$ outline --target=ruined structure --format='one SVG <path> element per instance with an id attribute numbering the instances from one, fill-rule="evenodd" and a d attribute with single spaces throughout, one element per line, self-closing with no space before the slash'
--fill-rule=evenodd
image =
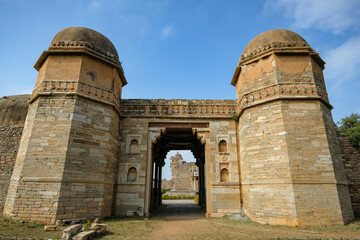
<path id="1" fill-rule="evenodd" d="M 184 161 L 182 155 L 178 152 L 171 157 L 170 158 L 171 162 L 170 163 L 171 175 L 172 177 L 170 181 L 163 179 L 162 182 L 162 188 L 165 189 L 169 188 L 172 190 L 166 193 L 166 194 L 170 196 L 194 196 L 198 194 L 199 178 L 199 174 L 198 168 L 194 162 L 188 162 Z"/>
<path id="2" fill-rule="evenodd" d="M 16 120 L 10 121 L 1 130 L 8 143 L 1 142 L 1 177 L 8 187 L 5 204 L 5 190 L 1 190 L 0 205 L 4 205 L 4 215 L 12 218 L 47 223 L 60 219 L 78 217 L 92 218 L 113 215 L 147 215 L 161 203 L 161 174 L 167 152 L 171 150 L 192 150 L 199 170 L 199 204 L 205 209 L 207 217 L 220 217 L 224 215 L 245 215 L 255 222 L 295 226 L 301 225 L 346 224 L 354 218 L 354 212 L 359 215 L 359 157 L 337 133 L 331 114 L 331 107 L 327 95 L 323 76 L 324 62 L 300 35 L 288 30 L 272 30 L 255 37 L 246 47 L 236 68 L 231 84 L 236 87 L 236 100 L 121 99 L 122 88 L 127 84 L 115 47 L 106 37 L 90 29 L 75 27 L 62 30 L 54 37 L 48 50 L 41 55 L 35 66 L 39 73 L 30 101 L 18 151 L 18 137 L 21 133 L 16 131 Z M 10 108 L 6 118 L 11 119 Z M 12 162 L 17 151 L 16 164 Z"/>

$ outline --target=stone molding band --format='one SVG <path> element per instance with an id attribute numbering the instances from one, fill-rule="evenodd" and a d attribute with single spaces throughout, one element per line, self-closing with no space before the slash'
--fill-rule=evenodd
<path id="1" fill-rule="evenodd" d="M 333 106 L 328 102 L 326 93 L 324 94 L 325 90 L 324 90 L 319 86 L 313 83 L 279 83 L 273 85 L 267 86 L 263 88 L 259 89 L 243 94 L 238 104 L 237 109 L 237 114 L 238 116 L 247 108 L 251 107 L 268 102 L 278 100 L 284 99 L 291 100 L 302 100 L 306 99 L 313 100 L 319 100 L 332 110 Z"/>
<path id="2" fill-rule="evenodd" d="M 49 48 L 50 49 L 64 49 L 73 48 L 78 49 L 76 48 L 83 47 L 88 48 L 100 54 L 105 56 L 107 58 L 112 59 L 112 61 L 119 62 L 119 60 L 117 56 L 109 52 L 105 51 L 101 48 L 100 48 L 88 43 L 89 42 L 79 41 L 55 41 L 53 42 L 52 42 Z"/>
<path id="3" fill-rule="evenodd" d="M 114 181 L 100 181 L 96 179 L 75 178 L 65 178 L 65 179 L 53 177 L 24 177 L 20 179 L 20 181 L 25 182 L 49 182 L 56 183 L 83 183 L 98 184 L 113 185 L 115 184 Z"/>
<path id="4" fill-rule="evenodd" d="M 145 101 L 141 99 L 131 99 L 127 100 L 120 100 L 120 108 L 121 116 L 126 116 L 151 118 L 155 116 L 158 117 L 164 117 L 169 118 L 173 117 L 180 118 L 231 118 L 236 112 L 236 103 L 234 100 L 177 100 L 173 99 L 169 100 L 161 100 L 161 102 L 155 101 Z M 177 103 L 179 101 L 182 103 Z"/>
<path id="5" fill-rule="evenodd" d="M 76 95 L 114 107 L 120 115 L 120 111 L 119 100 L 112 91 L 110 91 L 84 83 L 72 80 L 68 80 L 52 81 L 44 80 L 35 88 L 28 103 L 34 102 L 39 96 L 60 95 Z"/>
<path id="6" fill-rule="evenodd" d="M 247 52 L 243 53 L 240 57 L 240 62 L 250 59 L 260 54 L 261 53 L 266 53 L 266 52 L 279 49 L 280 50 L 293 50 L 297 49 L 306 50 L 310 50 L 314 51 L 314 50 L 310 48 L 309 44 L 305 42 L 271 42 L 271 43 L 260 46 L 256 49 L 250 52 Z"/>

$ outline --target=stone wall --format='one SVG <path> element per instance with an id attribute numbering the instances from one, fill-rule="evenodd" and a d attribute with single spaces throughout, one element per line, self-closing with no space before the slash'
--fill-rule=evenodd
<path id="1" fill-rule="evenodd" d="M 256 106 L 250 109 L 246 109 L 240 118 L 239 127 L 239 133 L 242 138 L 240 143 L 243 197 L 246 214 L 254 221 L 271 224 L 296 225 L 335 223 L 339 224 L 348 222 L 352 217 L 349 195 L 344 190 L 346 188 L 344 176 L 335 175 L 342 172 L 339 155 L 336 151 L 337 147 L 332 129 L 327 126 L 327 120 L 322 119 L 327 112 L 321 103 L 316 101 L 299 101 L 284 100 Z"/>
<path id="2" fill-rule="evenodd" d="M 4 215 L 10 216 L 16 219 L 20 219 L 29 220 L 37 222 L 54 222 L 57 214 L 61 184 L 66 156 L 72 117 L 70 113 L 74 111 L 74 98 L 50 97 L 48 98 L 39 98 L 30 105 L 27 116 L 16 162 L 11 179 L 7 198 L 4 211 Z"/>
<path id="3" fill-rule="evenodd" d="M 269 106 L 261 105 L 245 111 L 240 119 L 239 129 L 241 159 L 247 154 L 247 162 L 254 158 L 254 163 L 241 163 L 240 169 L 248 174 L 242 176 L 242 193 L 239 188 L 235 125 L 230 113 L 225 111 L 222 116 L 216 111 L 209 109 L 209 114 L 213 111 L 219 119 L 204 118 L 200 121 L 209 123 L 209 133 L 206 142 L 209 152 L 207 159 L 207 169 L 211 180 L 209 192 L 211 201 L 209 216 L 221 216 L 228 213 L 241 212 L 240 194 L 242 195 L 246 212 L 254 221 L 283 224 L 281 214 L 291 211 L 299 213 L 313 208 L 308 200 L 315 193 L 320 194 L 325 201 L 335 194 L 326 195 L 330 190 L 344 197 L 343 189 L 328 188 L 325 184 L 318 184 L 309 190 L 303 189 L 301 184 L 294 185 L 284 182 L 281 190 L 273 184 L 268 185 L 266 189 L 255 186 L 253 180 L 265 173 L 274 175 L 274 179 L 282 181 L 287 178 L 280 177 L 281 168 L 297 169 L 308 164 L 316 167 L 316 163 L 307 163 L 306 158 L 297 160 L 295 154 L 290 165 L 281 164 L 281 156 L 282 146 L 287 149 L 286 141 L 281 146 L 284 136 L 292 147 L 296 147 L 289 136 L 292 131 L 303 131 L 298 127 L 305 122 L 302 113 L 312 111 L 313 106 L 320 109 L 321 105 L 312 105 L 308 103 L 298 105 L 284 101 L 278 101 Z M 113 200 L 111 178 L 115 177 L 116 173 L 107 172 L 111 167 L 102 168 L 102 163 L 116 166 L 115 162 L 101 163 L 100 155 L 109 152 L 116 153 L 116 132 L 110 132 L 109 145 L 99 139 L 107 140 L 107 136 L 99 134 L 104 126 L 94 124 L 93 130 L 88 131 L 87 115 L 97 116 L 106 122 L 106 115 L 111 113 L 113 107 L 105 107 L 101 104 L 97 105 L 80 99 L 76 105 L 74 127 L 68 130 L 74 135 L 69 151 L 83 159 L 99 158 L 98 162 L 89 161 L 85 167 L 75 161 L 70 161 L 62 184 L 44 181 L 50 176 L 37 176 L 41 180 L 36 183 L 25 175 L 21 186 L 15 190 L 20 193 L 26 190 L 30 194 L 19 199 L 11 198 L 14 193 L 10 191 L 9 200 L 23 201 L 18 206 L 24 213 L 17 216 L 27 220 L 27 213 L 36 212 L 44 216 L 34 220 L 44 220 L 47 212 L 57 211 L 59 202 L 62 210 L 56 213 L 63 217 L 80 216 L 104 216 L 110 214 Z M 130 104 L 124 105 L 122 110 L 127 116 L 122 117 L 118 123 L 112 120 L 110 129 L 119 124 L 120 126 L 119 167 L 116 200 L 116 215 L 144 215 L 146 174 L 149 142 L 148 143 L 149 123 L 195 122 L 193 118 L 183 117 L 185 115 L 174 115 L 174 119 L 165 119 L 161 117 L 162 110 L 148 105 L 150 100 L 138 100 L 144 108 L 139 107 L 136 100 L 121 100 L 125 102 L 134 102 L 137 110 L 132 112 L 123 108 L 134 108 Z M 23 124 L 20 120 L 16 126 L 1 127 L 0 156 L 2 185 L 0 199 L 5 199 L 5 191 L 14 162 Z M 359 215 L 359 172 L 360 156 L 343 136 L 338 133 L 340 150 L 349 183 L 350 195 L 355 214 Z M 36 117 L 37 125 L 45 118 L 59 122 L 60 112 L 53 107 L 63 101 L 62 108 L 71 106 L 72 98 L 61 100 L 53 96 L 53 98 L 34 103 L 39 112 Z M 279 160 L 278 170 L 274 172 L 259 168 L 263 158 L 255 158 L 254 153 L 261 151 L 272 156 L 271 167 Z M 297 133 L 296 143 L 307 147 L 303 150 L 309 154 L 316 153 L 323 150 L 316 150 L 317 140 L 309 140 L 310 135 L 304 133 L 304 139 Z M 48 148 L 51 153 L 57 144 L 50 138 L 44 141 L 42 132 L 34 131 L 42 136 L 34 135 L 32 147 Z M 292 179 L 309 181 L 318 174 L 305 171 L 291 172 Z M 293 118 L 298 115 L 299 122 L 292 120 L 293 125 L 278 124 L 278 131 L 275 123 L 282 118 Z M 87 177 L 80 174 L 85 168 L 97 176 L 95 181 L 84 183 Z M 229 182 L 222 182 L 220 171 L 226 167 L 230 173 Z M 138 115 L 145 107 L 153 110 L 154 116 L 143 117 Z M 50 200 L 50 206 L 34 206 L 37 198 Z M 204 106 L 194 107 L 182 107 L 182 111 L 199 113 Z M 224 139 L 227 143 L 227 152 L 220 152 L 218 143 Z M 50 164 L 51 170 L 37 171 L 40 173 L 53 175 L 55 165 Z M 93 144 L 76 142 L 80 139 L 87 141 L 94 136 L 97 140 Z M 35 165 L 24 166 L 24 173 L 33 171 Z M 258 132 L 254 126 L 262 126 L 266 122 L 268 127 Z M 130 168 L 136 168 L 135 178 L 129 177 Z M 27 124 L 29 124 L 35 116 L 30 109 Z M 78 176 L 85 179 L 82 183 L 70 180 Z M 250 143 L 252 134 L 254 143 L 257 147 L 243 147 Z M 264 214 L 274 215 L 266 221 L 261 220 Z M 23 133 L 24 142 L 30 141 L 28 133 Z M 132 150 L 131 143 L 135 139 L 139 145 Z M 27 97 L 21 100 L 26 107 L 21 112 L 27 110 Z M 330 122 L 329 113 L 323 115 L 326 122 Z M 334 130 L 329 129 L 327 135 L 333 138 Z M 89 147 L 76 148 L 76 144 L 84 144 Z M 169 100 L 170 105 L 167 109 L 173 108 L 172 103 L 178 100 Z M 212 106 L 217 106 L 216 100 L 210 100 Z M 63 132 L 66 128 L 62 127 L 54 130 Z M 47 165 L 36 165 L 37 170 Z M 314 212 L 316 216 L 322 217 L 321 213 Z M 289 199 L 289 207 L 283 200 Z M 27 189 L 33 189 L 33 196 Z M 234 101 L 226 100 L 233 106 Z M 336 164 L 330 168 L 340 168 Z M 264 143 L 266 139 L 270 140 L 269 144 Z M 192 100 L 180 100 L 183 103 Z M 272 120 L 275 126 L 269 126 Z M 53 124 L 47 124 L 49 130 Z M 269 148 L 271 142 L 276 145 Z M 337 176 L 337 181 L 344 178 Z M 156 105 L 157 101 L 153 100 L 152 104 Z M 78 207 L 72 203 L 79 202 Z M 57 202 L 60 196 L 63 201 Z M 10 116 L 6 122 L 12 121 Z M 282 199 L 278 204 L 276 199 Z M 252 128 L 253 133 L 247 132 Z M 105 145 L 110 149 L 104 150 Z M 48 158 L 45 163 L 50 163 Z M 57 141 L 62 139 L 58 136 Z M 48 140 L 49 145 L 45 146 Z M 292 206 L 297 201 L 297 205 Z"/>
<path id="4" fill-rule="evenodd" d="M 112 106 L 80 97 L 76 97 L 74 109 L 70 114 L 72 117 L 71 127 L 69 132 L 66 157 L 66 161 L 64 166 L 57 213 L 57 219 L 73 218 L 76 217 L 101 218 L 112 215 L 113 202 L 114 196 L 114 186 L 116 181 L 118 153 L 118 136 L 119 118 L 118 113 Z"/>
<path id="5" fill-rule="evenodd" d="M 241 213 L 240 201 L 239 174 L 237 154 L 236 124 L 233 118 L 235 112 L 236 100 L 219 100 L 153 99 L 125 99 L 120 102 L 121 121 L 120 157 L 117 202 L 116 211 L 117 215 L 124 215 L 143 214 L 146 200 L 146 183 L 151 177 L 150 175 L 146 181 L 147 169 L 152 169 L 150 156 L 153 138 L 163 127 L 166 132 L 166 126 L 177 124 L 185 127 L 194 126 L 198 123 L 207 123 L 209 127 L 201 130 L 202 134 L 198 136 L 204 140 L 206 156 L 205 165 L 207 180 L 207 213 L 209 217 L 219 217 L 229 214 Z M 127 173 L 131 167 L 137 168 L 137 181 L 131 182 L 127 181 Z M 131 141 L 135 139 L 139 143 L 137 154 L 130 151 Z M 222 169 L 227 169 L 229 177 L 226 182 L 221 181 L 220 173 Z M 223 139 L 227 144 L 227 152 L 219 152 L 219 143 Z"/>
<path id="6" fill-rule="evenodd" d="M 353 209 L 355 217 L 360 217 L 360 154 L 337 128 L 337 134 L 339 141 L 340 150 L 345 169 L 345 172 L 349 186 L 349 190 Z"/>
<path id="7" fill-rule="evenodd" d="M 14 96 L 4 97 L 0 98 L 0 213 L 2 214 L 8 190 L 10 180 L 15 162 L 20 141 L 22 133 L 26 115 L 28 108 L 28 104 L 27 102 L 30 96 L 28 95 L 20 95 Z"/>
<path id="8" fill-rule="evenodd" d="M 332 107 L 329 103 L 323 75 L 324 63 L 314 51 L 305 44 L 303 48 L 284 48 L 279 51 L 274 49 L 267 52 L 256 52 L 254 57 L 240 59 L 232 84 L 236 87 L 238 100 L 240 161 L 242 194 L 246 214 L 254 221 L 271 224 L 290 225 L 345 224 L 353 219 L 353 214 L 346 179 L 330 111 Z"/>
<path id="9" fill-rule="evenodd" d="M 10 180 L 16 158 L 17 152 L 19 145 L 23 128 L 24 127 L 7 127 L 1 126 L 0 129 L 0 212 L 2 213 L 5 202 Z"/>
<path id="10" fill-rule="evenodd" d="M 116 203 L 116 210 L 115 214 L 118 216 L 144 215 L 145 197 L 145 193 L 146 173 L 147 167 L 148 147 L 148 120 L 145 118 L 137 118 L 128 117 L 120 119 L 120 135 L 119 158 L 119 163 L 117 184 Z M 137 140 L 137 146 L 133 151 L 130 144 L 133 140 Z M 130 169 L 135 169 L 135 174 L 131 179 L 129 176 Z"/>
<path id="11" fill-rule="evenodd" d="M 162 178 L 162 184 L 161 182 L 162 188 L 163 189 L 171 189 L 172 185 L 172 184 L 171 180 L 168 180 L 164 178 L 163 180 Z"/>
<path id="12" fill-rule="evenodd" d="M 103 217 L 111 215 L 113 204 L 113 196 L 116 170 L 118 134 L 118 126 L 119 122 L 117 113 L 113 107 L 75 96 L 54 96 L 45 98 L 41 97 L 34 101 L 30 106 L 15 168 L 12 176 L 4 213 L 16 219 L 24 219 L 39 222 L 53 222 L 57 219 L 77 217 Z"/>

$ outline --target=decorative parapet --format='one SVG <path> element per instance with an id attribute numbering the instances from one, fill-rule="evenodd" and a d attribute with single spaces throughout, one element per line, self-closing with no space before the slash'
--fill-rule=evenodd
<path id="1" fill-rule="evenodd" d="M 236 100 L 195 100 L 173 99 L 168 100 L 162 99 L 124 99 L 120 101 L 120 115 L 124 117 L 163 117 L 172 118 L 170 117 L 179 118 L 231 118 L 236 112 Z"/>
<path id="2" fill-rule="evenodd" d="M 119 64 L 119 60 L 117 56 L 109 52 L 105 51 L 101 48 L 99 48 L 87 42 L 79 41 L 54 41 L 56 42 L 52 42 L 49 48 L 49 50 L 66 49 L 76 49 L 84 47 L 88 48 L 102 55 L 109 60 L 114 61 L 114 63 L 115 63 Z"/>
<path id="3" fill-rule="evenodd" d="M 332 107 L 328 100 L 326 92 L 322 87 L 313 83 L 279 83 L 271 85 L 246 93 L 244 93 L 238 102 L 237 109 L 238 116 L 246 108 L 266 102 L 272 101 L 280 99 L 318 99 L 331 108 Z"/>
<path id="4" fill-rule="evenodd" d="M 272 42 L 272 43 L 261 46 L 258 48 L 252 51 L 243 53 L 240 57 L 240 62 L 251 59 L 251 58 L 255 57 L 260 54 L 273 50 L 278 49 L 285 50 L 289 49 L 291 50 L 295 48 L 306 49 L 310 49 L 313 51 L 310 47 L 306 42 Z"/>
<path id="5" fill-rule="evenodd" d="M 74 80 L 57 80 L 59 81 L 54 80 L 48 81 L 50 80 L 43 80 L 40 84 L 36 86 L 32 94 L 30 99 L 30 103 L 34 101 L 39 95 L 57 95 L 61 94 L 72 95 L 76 94 L 97 101 L 113 105 L 119 112 L 119 100 L 113 92 L 102 88 Z"/>

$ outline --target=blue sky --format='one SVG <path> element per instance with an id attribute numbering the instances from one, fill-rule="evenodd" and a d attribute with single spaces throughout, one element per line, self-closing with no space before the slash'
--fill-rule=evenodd
<path id="1" fill-rule="evenodd" d="M 360 0 L 274 0 L 270 1 L 210 0 L 124 0 L 112 1 L 108 0 L 32 1 L 0 0 L 0 96 L 31 93 L 38 73 L 33 66 L 42 52 L 47 49 L 54 35 L 62 29 L 73 26 L 81 26 L 91 28 L 107 36 L 116 47 L 129 84 L 123 88 L 123 98 L 166 98 L 201 99 L 235 99 L 235 89 L 230 82 L 241 53 L 250 40 L 264 31 L 281 28 L 289 29 L 298 33 L 317 51 L 326 63 L 325 79 L 331 103 L 334 107 L 333 116 L 335 122 L 352 113 L 360 113 Z"/>

